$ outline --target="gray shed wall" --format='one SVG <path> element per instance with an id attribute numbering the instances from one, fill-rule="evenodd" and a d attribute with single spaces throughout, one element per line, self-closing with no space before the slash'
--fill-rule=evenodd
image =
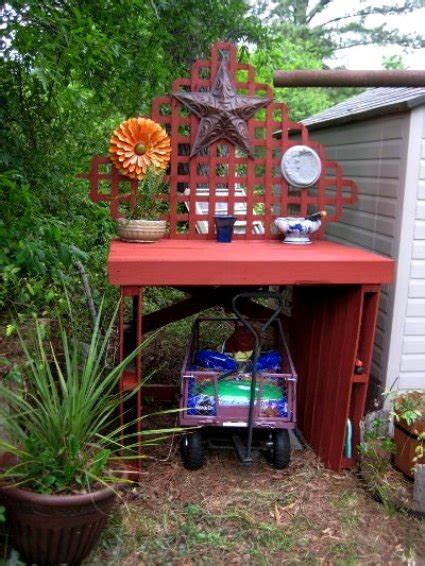
<path id="1" fill-rule="evenodd" d="M 341 222 L 328 225 L 325 238 L 348 245 L 361 247 L 397 259 L 399 249 L 401 218 L 406 170 L 406 160 L 409 132 L 409 112 L 310 132 L 311 137 L 319 141 L 326 147 L 328 156 L 338 161 L 343 167 L 344 176 L 351 178 L 357 182 L 359 191 L 357 205 L 345 207 Z M 386 285 L 382 288 L 371 374 L 371 394 L 377 397 L 385 387 L 390 345 L 394 299 L 394 285 Z"/>

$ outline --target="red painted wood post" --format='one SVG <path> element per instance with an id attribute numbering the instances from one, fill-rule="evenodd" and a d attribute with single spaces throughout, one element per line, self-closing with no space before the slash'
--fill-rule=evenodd
<path id="1" fill-rule="evenodd" d="M 360 286 L 329 286 L 295 288 L 294 299 L 293 320 L 291 324 L 291 344 L 293 348 L 294 362 L 299 376 L 298 389 L 298 424 L 303 435 L 325 464 L 335 470 L 340 470 L 344 466 L 343 454 L 346 425 L 349 412 L 354 364 L 357 348 L 357 340 L 362 310 L 362 294 Z"/>
<path id="2" fill-rule="evenodd" d="M 356 355 L 364 364 L 365 371 L 362 375 L 357 375 L 353 372 L 349 416 L 352 423 L 353 435 L 352 447 L 354 455 L 360 442 L 360 422 L 363 417 L 364 413 L 371 370 L 371 364 L 379 305 L 380 285 L 364 285 L 362 288 L 362 313 L 357 342 L 357 351 Z"/>
<path id="3" fill-rule="evenodd" d="M 125 320 L 126 298 L 133 298 L 133 317 L 135 317 L 135 321 L 133 321 L 133 330 L 135 330 L 135 343 L 129 345 L 136 347 L 140 345 L 143 341 L 142 328 L 142 287 L 138 286 L 122 286 L 120 290 L 120 298 L 118 328 L 118 337 L 119 341 L 118 348 L 119 361 L 121 363 L 130 349 L 125 342 Z M 120 379 L 119 389 L 121 396 L 126 391 L 138 387 L 135 398 L 136 400 L 136 416 L 137 420 L 136 429 L 137 430 L 136 437 L 139 440 L 137 449 L 138 457 L 136 461 L 136 477 L 140 480 L 142 456 L 141 438 L 142 424 L 141 420 L 142 414 L 142 393 L 140 385 L 142 378 L 142 353 L 140 350 L 136 356 L 136 369 L 132 371 L 125 368 Z M 125 426 L 125 407 L 122 401 L 119 408 L 121 426 Z"/>
<path id="4" fill-rule="evenodd" d="M 356 449 L 359 443 L 359 424 L 364 412 L 374 339 L 379 295 L 379 285 L 296 288 L 295 294 L 294 317 L 291 330 L 293 353 L 299 377 L 298 399 L 299 403 L 298 424 L 305 437 L 327 466 L 337 470 L 351 466 L 357 459 Z M 345 439 L 345 424 L 348 416 L 351 420 L 353 429 L 352 460 L 346 459 L 343 453 Z M 365 364 L 366 372 L 360 376 L 354 374 L 354 362 L 358 355 Z"/>
<path id="5" fill-rule="evenodd" d="M 140 349 L 136 357 L 136 383 L 138 388 L 137 393 L 137 428 L 138 450 L 138 456 L 137 465 L 139 480 L 141 480 L 142 466 L 142 420 L 142 389 L 141 385 L 142 379 L 142 352 Z M 142 324 L 143 318 L 143 289 L 139 288 L 136 300 L 137 302 L 136 317 L 136 347 L 142 344 L 143 338 L 142 330 L 143 330 Z"/>
<path id="6" fill-rule="evenodd" d="M 118 320 L 118 360 L 120 364 L 124 359 L 124 337 L 125 315 L 125 301 L 124 288 L 121 286 L 120 291 L 119 317 Z M 119 410 L 120 426 L 123 427 L 124 423 L 124 407 L 122 399 L 124 392 L 124 379 L 123 381 L 124 371 L 120 378 L 119 386 L 119 390 L 121 399 Z"/>
<path id="7" fill-rule="evenodd" d="M 348 287 L 346 293 L 342 295 L 337 307 L 341 322 L 336 327 L 335 331 L 340 333 L 340 349 L 338 353 L 336 363 L 337 377 L 333 383 L 332 392 L 328 400 L 328 410 L 330 414 L 333 407 L 334 414 L 328 418 L 328 425 L 322 439 L 326 443 L 327 459 L 328 465 L 333 469 L 341 469 L 344 465 L 344 449 L 346 434 L 347 420 L 349 416 L 350 400 L 352 389 L 352 384 L 357 348 L 357 339 L 361 322 L 363 301 L 361 286 Z M 328 439 L 324 440 L 327 433 L 329 435 Z"/>

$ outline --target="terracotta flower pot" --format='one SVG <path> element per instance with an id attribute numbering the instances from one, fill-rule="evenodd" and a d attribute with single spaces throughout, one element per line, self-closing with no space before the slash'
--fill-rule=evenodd
<path id="1" fill-rule="evenodd" d="M 154 242 L 163 238 L 166 232 L 166 220 L 161 220 L 157 221 L 153 220 L 135 220 L 117 219 L 117 232 L 120 239 L 129 242 Z"/>
<path id="2" fill-rule="evenodd" d="M 414 466 L 413 458 L 415 457 L 415 451 L 418 444 L 418 436 L 415 432 L 417 424 L 413 423 L 410 427 L 404 420 L 400 419 L 400 421 L 394 421 L 394 441 L 396 448 L 396 452 L 394 456 L 394 466 L 412 479 L 414 476 L 411 470 Z M 421 458 L 417 463 L 420 464 L 425 463 L 425 458 Z"/>
<path id="3" fill-rule="evenodd" d="M 105 488 L 89 494 L 73 495 L 43 495 L 15 487 L 1 486 L 0 491 L 0 503 L 6 507 L 7 527 L 12 540 L 12 546 L 19 552 L 21 559 L 31 564 L 46 565 L 67 564 L 72 565 L 79 564 L 91 551 L 97 542 L 109 519 L 116 495 L 112 489 Z"/>

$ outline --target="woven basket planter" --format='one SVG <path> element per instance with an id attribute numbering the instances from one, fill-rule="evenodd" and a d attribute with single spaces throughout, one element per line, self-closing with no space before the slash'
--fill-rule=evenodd
<path id="1" fill-rule="evenodd" d="M 117 232 L 120 239 L 129 242 L 141 242 L 145 243 L 150 242 L 155 242 L 163 238 L 166 232 L 166 221 L 164 220 L 155 221 L 151 220 L 133 220 L 119 219 L 117 222 Z"/>

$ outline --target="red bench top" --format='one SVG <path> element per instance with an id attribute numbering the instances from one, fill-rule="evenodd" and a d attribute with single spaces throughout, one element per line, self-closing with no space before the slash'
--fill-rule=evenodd
<path id="1" fill-rule="evenodd" d="M 187 240 L 165 239 L 155 243 L 128 243 L 117 240 L 111 242 L 108 260 L 108 269 L 110 284 L 122 286 L 234 285 L 288 284 L 292 285 L 313 284 L 372 284 L 391 283 L 393 276 L 394 264 L 393 260 L 359 248 L 351 247 L 327 241 L 315 241 L 311 244 L 302 246 L 284 244 L 277 240 L 238 240 L 228 244 L 218 243 L 212 240 Z"/>

